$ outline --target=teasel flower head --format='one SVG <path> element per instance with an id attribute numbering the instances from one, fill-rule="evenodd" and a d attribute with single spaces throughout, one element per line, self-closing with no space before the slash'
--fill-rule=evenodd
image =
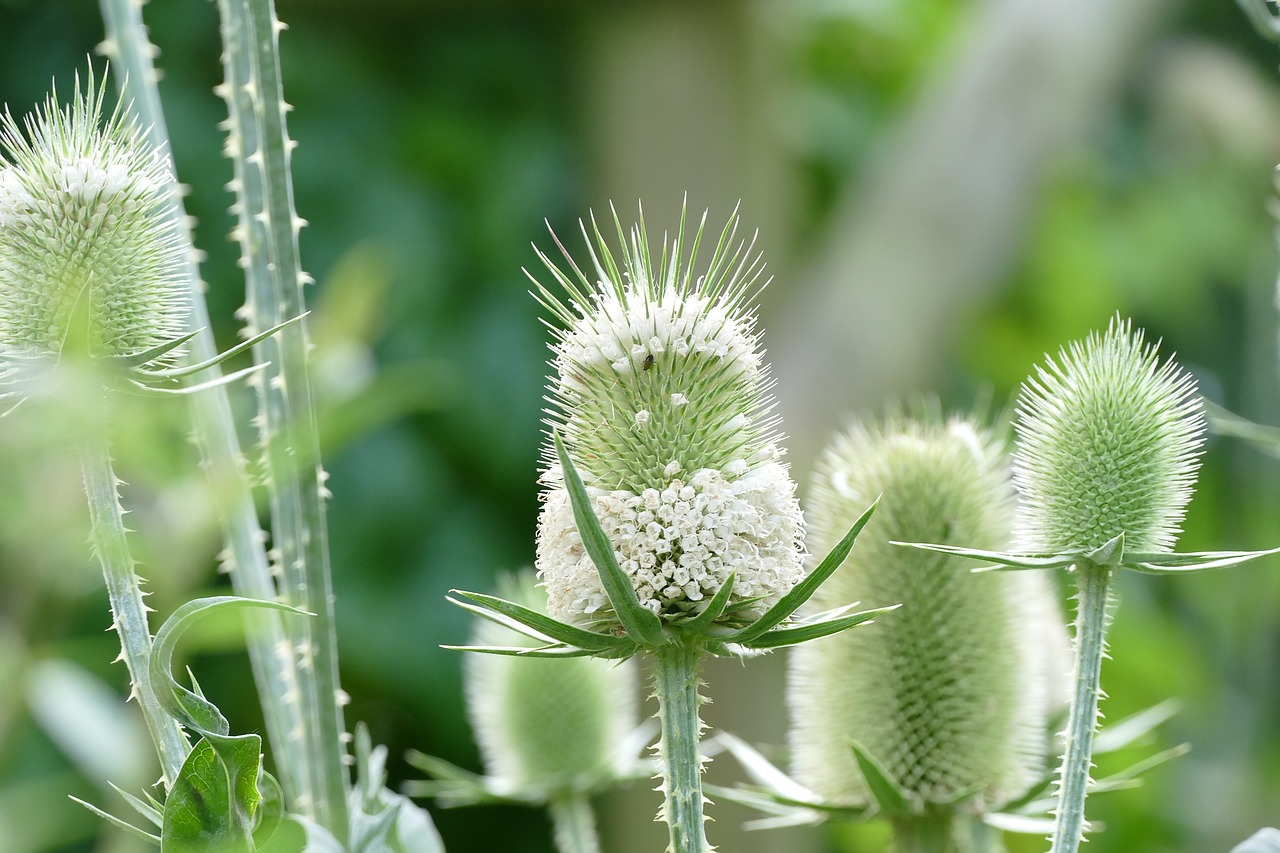
<path id="1" fill-rule="evenodd" d="M 560 436 L 589 493 L 593 509 L 640 604 L 668 624 L 697 617 L 732 575 L 734 583 L 722 620 L 741 625 L 757 617 L 788 592 L 803 575 L 803 521 L 778 441 L 777 423 L 751 305 L 764 267 L 751 242 L 736 241 L 737 216 L 731 217 L 702 268 L 705 216 L 690 236 L 683 220 L 673 239 L 665 240 L 655 264 L 642 220 L 627 233 L 613 216 L 622 253 L 616 259 L 593 218 L 590 233 L 583 227 L 591 263 L 584 271 L 561 246 L 570 272 L 541 256 L 563 291 L 562 295 L 535 281 L 537 296 L 555 317 L 548 427 Z M 559 620 L 594 630 L 616 629 L 617 619 L 595 566 L 582 544 L 558 454 L 549 440 L 542 479 L 545 488 L 537 536 L 537 569 L 549 596 L 549 612 Z"/>
<path id="2" fill-rule="evenodd" d="M 645 775 L 638 756 L 647 737 L 638 737 L 638 680 L 635 660 L 616 662 L 587 657 L 553 659 L 479 654 L 467 656 L 464 675 L 467 710 L 484 762 L 487 777 L 493 790 L 523 800 L 549 799 L 564 792 L 588 792 L 623 779 Z M 536 645 L 531 640 L 495 623 L 480 619 L 472 639 L 479 646 Z M 510 580 L 503 597 L 545 611 L 546 596 L 530 572 Z"/>
<path id="3" fill-rule="evenodd" d="M 1193 378 L 1171 360 L 1160 363 L 1154 345 L 1145 344 L 1141 331 L 1133 332 L 1130 321 L 1114 318 L 1106 332 L 1069 345 L 1025 382 L 1018 403 L 1014 481 L 1021 496 L 1015 532 L 1020 550 L 1059 554 L 1084 553 L 1101 547 L 1123 533 L 1125 549 L 1132 552 L 1167 552 L 1173 547 L 1194 486 L 1206 423 Z"/>
<path id="4" fill-rule="evenodd" d="M 1051 707 L 1062 697 L 1052 652 L 1066 648 L 1066 632 L 1047 578 L 1041 573 L 973 574 L 961 558 L 894 546 L 892 540 L 977 544 L 985 548 L 1006 548 L 1012 527 L 1013 495 L 1002 441 L 971 419 L 944 419 L 936 407 L 923 407 L 917 416 L 894 411 L 881 423 L 857 423 L 835 438 L 819 459 L 809 511 L 815 548 L 834 540 L 878 493 L 883 496 L 857 547 L 814 597 L 813 604 L 826 609 L 862 600 L 903 602 L 902 610 L 868 630 L 848 632 L 794 649 L 790 673 L 791 742 L 795 779 L 829 802 L 852 806 L 876 806 L 875 796 L 851 743 L 877 763 L 915 809 L 949 807 L 980 810 L 1012 800 L 1043 776 Z"/>
<path id="5" fill-rule="evenodd" d="M 181 272 L 183 238 L 165 210 L 171 179 L 168 155 L 153 149 L 121 105 L 104 115 L 102 89 L 90 78 L 85 87 L 77 80 L 71 104 L 59 107 L 55 94 L 20 125 L 8 112 L 0 120 L 0 143 L 5 157 L 0 163 L 0 349 L 6 356 L 55 362 L 71 357 L 105 359 L 135 357 L 180 337 L 185 317 Z M 174 349 L 157 356 L 162 361 L 172 360 Z"/>

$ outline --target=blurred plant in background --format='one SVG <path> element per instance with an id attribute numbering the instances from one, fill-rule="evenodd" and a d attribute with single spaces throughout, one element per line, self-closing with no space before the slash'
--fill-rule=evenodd
<path id="1" fill-rule="evenodd" d="M 644 196 L 655 220 L 687 189 L 694 207 L 733 205 L 760 226 L 776 277 L 761 308 L 796 470 L 804 471 L 841 413 L 878 408 L 884 396 L 936 387 L 946 404 L 964 408 L 988 379 L 998 401 L 1011 394 L 1031 363 L 1119 311 L 1172 344 L 1210 399 L 1261 423 L 1280 423 L 1272 294 L 1276 256 L 1263 204 L 1280 143 L 1280 107 L 1273 55 L 1231 3 L 855 2 L 528 3 L 377 0 L 358 5 L 282 0 L 298 202 L 308 266 L 319 282 L 312 328 L 324 456 L 328 461 L 335 593 L 348 718 L 370 720 L 374 741 L 389 744 L 391 785 L 413 773 L 399 758 L 410 745 L 468 768 L 481 766 L 466 731 L 459 659 L 436 648 L 467 633 L 465 614 L 440 605 L 447 588 L 490 589 L 493 572 L 529 563 L 534 529 L 540 392 L 548 352 L 520 274 L 547 219 L 559 230 L 587 206 Z M 123 691 L 95 568 L 85 556 L 79 474 L 46 431 L 12 418 L 0 423 L 0 586 L 0 836 L 15 852 L 60 850 L 129 849 L 64 796 L 97 797 L 104 781 L 153 780 L 156 771 L 102 746 L 136 741 L 131 715 L 91 712 L 60 720 L 50 707 L 116 707 L 95 697 Z M 1092 851 L 1225 850 L 1271 820 L 1280 792 L 1280 576 L 1262 564 L 1172 584 L 1120 578 L 1122 605 L 1103 679 L 1127 686 L 1102 708 L 1114 720 L 1176 693 L 1186 702 L 1164 737 L 1195 748 L 1135 789 L 1090 803 L 1090 817 L 1108 828 L 1090 842 Z M 216 20 L 212 3 L 150 4 L 177 169 L 191 185 L 217 337 L 230 345 L 239 293 L 220 155 Z M 167 572 L 152 579 L 150 603 L 161 611 L 221 584 L 213 573 L 219 534 L 177 412 L 115 448 L 144 564 L 164 554 Z M 0 4 L 0 99 L 17 115 L 41 101 L 52 77 L 64 88 L 103 35 L 91 0 L 3 0 Z M 1280 509 L 1276 464 L 1249 447 L 1223 442 L 1207 454 L 1183 547 L 1269 545 Z M 242 732 L 261 727 L 234 623 L 203 625 L 189 641 L 203 686 Z M 550 830 L 528 810 L 436 812 L 449 849 L 550 850 Z M 653 796 L 644 786 L 602 804 L 606 850 L 654 849 Z M 784 741 L 781 705 L 735 718 L 733 670 L 715 674 L 708 721 L 762 743 Z M 864 850 L 883 830 L 850 824 L 827 832 L 722 841 L 728 850 Z M 789 395 L 789 376 L 812 371 L 826 397 Z M 753 692 L 771 678 L 781 697 L 781 660 L 751 666 Z M 816 325 L 805 306 L 832 306 L 831 291 L 855 305 Z M 1040 850 L 1042 842 L 1010 839 L 1010 851 Z M 80 739 L 91 725 L 113 734 Z M 608 837 L 615 817 L 628 838 Z M 1040 72 L 1057 55 L 1070 63 Z"/>

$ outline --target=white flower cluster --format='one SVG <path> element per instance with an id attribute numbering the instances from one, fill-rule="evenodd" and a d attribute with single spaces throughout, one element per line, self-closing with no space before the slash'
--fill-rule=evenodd
<path id="1" fill-rule="evenodd" d="M 734 599 L 761 598 L 744 617 L 755 618 L 803 578 L 803 523 L 792 480 L 782 464 L 771 460 L 737 477 L 712 469 L 700 469 L 686 480 L 674 478 L 662 489 L 650 488 L 637 495 L 628 491 L 596 492 L 592 503 L 623 570 L 630 577 L 640 603 L 662 617 L 699 613 L 732 572 L 735 576 Z M 537 566 L 549 596 L 548 612 L 560 620 L 589 627 L 609 620 L 611 609 L 597 571 L 582 545 L 567 492 L 562 487 L 547 492 L 539 524 Z M 678 474 L 678 463 L 672 463 L 667 470 Z"/>
<path id="2" fill-rule="evenodd" d="M 583 381 L 578 370 L 563 369 L 574 366 L 609 369 L 621 375 L 643 369 L 648 359 L 668 353 L 679 355 L 704 354 L 721 359 L 734 377 L 745 373 L 753 378 L 759 373 L 761 358 L 747 320 L 732 314 L 714 298 L 691 293 L 683 294 L 668 286 L 656 300 L 646 287 L 631 286 L 620 296 L 602 281 L 597 285 L 601 294 L 595 309 L 574 324 L 556 345 L 561 394 L 582 387 Z"/>
<path id="3" fill-rule="evenodd" d="M 12 167 L 0 167 L 0 228 L 11 227 L 31 213 L 35 199 L 27 189 L 18 170 Z"/>

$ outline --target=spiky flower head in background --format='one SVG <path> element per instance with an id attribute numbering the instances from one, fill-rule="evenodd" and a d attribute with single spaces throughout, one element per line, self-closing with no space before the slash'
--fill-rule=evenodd
<path id="1" fill-rule="evenodd" d="M 0 161 L 0 349 L 6 356 L 57 361 L 68 355 L 106 359 L 137 356 L 179 338 L 185 318 L 181 272 L 183 238 L 165 210 L 171 179 L 168 156 L 150 147 L 137 123 L 119 106 L 104 116 L 102 91 L 91 79 L 82 87 L 78 78 L 70 105 L 59 107 L 55 94 L 20 125 L 8 112 L 0 120 L 0 145 L 8 162 Z"/>
<path id="2" fill-rule="evenodd" d="M 1041 553 L 1082 553 L 1098 548 L 1123 533 L 1126 550 L 1138 552 L 1171 551 L 1193 490 L 1206 423 L 1193 377 L 1171 360 L 1160 363 L 1155 345 L 1145 344 L 1142 331 L 1133 331 L 1130 322 L 1116 317 L 1103 334 L 1093 333 L 1082 342 L 1071 343 L 1026 381 L 1019 398 L 1014 478 L 1020 497 L 1015 536 L 1021 549 Z"/>
<path id="3" fill-rule="evenodd" d="M 638 678 L 635 660 L 616 662 L 586 657 L 548 659 L 476 654 L 465 659 L 466 708 L 490 779 L 495 788 L 510 796 L 547 799 L 567 791 L 588 792 L 614 781 L 645 774 L 637 758 L 645 740 L 635 738 L 638 724 Z M 516 642 L 532 647 L 536 643 L 503 626 L 481 619 L 472 640 L 477 645 L 501 646 Z M 504 591 L 505 598 L 545 611 L 546 596 L 529 573 L 513 580 Z"/>
<path id="4" fill-rule="evenodd" d="M 968 798 L 963 808 L 986 808 L 1016 797 L 1044 774 L 1050 706 L 1063 690 L 1052 683 L 1051 652 L 1065 653 L 1066 631 L 1047 578 L 1035 573 L 974 575 L 960 558 L 897 547 L 890 540 L 978 543 L 987 548 L 1006 547 L 1012 526 L 1013 498 L 1002 441 L 968 418 L 947 420 L 931 408 L 914 417 L 895 412 L 880 423 L 859 423 L 836 437 L 819 459 L 809 511 L 813 540 L 820 547 L 838 537 L 866 503 L 883 493 L 878 509 L 851 555 L 814 597 L 816 606 L 830 608 L 861 600 L 901 601 L 903 609 L 868 631 L 847 632 L 793 651 L 788 697 L 792 716 L 791 745 L 796 779 L 829 802 L 856 806 L 876 803 L 849 745 L 854 741 L 880 764 L 917 808 Z"/>
<path id="5" fill-rule="evenodd" d="M 591 262 L 585 272 L 561 246 L 569 271 L 540 255 L 563 291 L 561 296 L 534 280 L 537 297 L 563 326 L 555 326 L 548 425 L 560 434 L 591 497 L 592 506 L 641 605 L 668 623 L 695 617 L 732 575 L 736 579 L 726 611 L 739 623 L 752 620 L 787 593 L 803 575 L 803 523 L 793 483 L 784 464 L 751 302 L 759 286 L 763 265 L 751 242 L 736 240 L 737 216 L 730 217 L 704 267 L 699 267 L 706 217 L 687 235 L 683 216 L 674 238 L 665 239 L 655 265 L 643 220 L 626 232 L 614 214 L 621 255 L 616 259 L 593 218 L 590 233 L 583 227 Z M 548 442 L 542 479 L 545 488 L 537 538 L 537 569 L 549 595 L 549 613 L 560 621 L 605 631 L 618 624 L 598 572 L 583 546 L 553 443 Z"/>

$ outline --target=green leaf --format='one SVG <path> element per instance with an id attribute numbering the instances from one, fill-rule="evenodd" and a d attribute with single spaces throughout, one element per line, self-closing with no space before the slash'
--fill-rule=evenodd
<path id="1" fill-rule="evenodd" d="M 175 349 L 196 337 L 200 332 L 196 331 L 187 333 L 135 354 L 109 357 L 105 360 L 109 366 L 127 369 L 141 366 Z"/>
<path id="2" fill-rule="evenodd" d="M 1229 567 L 1263 557 L 1280 553 L 1280 548 L 1259 551 L 1223 551 L 1180 553 L 1143 553 L 1126 555 L 1124 567 L 1148 574 L 1177 574 Z"/>
<path id="3" fill-rule="evenodd" d="M 107 812 L 92 804 L 73 796 L 68 797 L 102 819 L 122 830 L 142 840 L 153 843 L 158 846 L 161 842 L 160 837 L 135 826 Z"/>
<path id="4" fill-rule="evenodd" d="M 173 677 L 171 671 L 173 653 L 178 639 L 199 618 L 219 610 L 259 607 L 297 613 L 304 612 L 280 603 L 232 596 L 219 596 L 190 601 L 177 608 L 156 634 L 153 644 L 146 674 L 164 710 L 185 726 L 205 736 L 226 736 L 230 728 L 217 707 L 197 693 L 182 687 Z"/>
<path id="5" fill-rule="evenodd" d="M 878 498 L 855 522 L 849 531 L 813 571 L 802 580 L 756 621 L 736 633 L 723 638 L 724 642 L 737 643 L 746 646 L 756 638 L 785 621 L 815 593 L 822 583 L 841 566 L 850 553 L 857 537 L 869 521 L 878 503 Z"/>
<path id="6" fill-rule="evenodd" d="M 251 348 L 284 328 L 302 320 L 310 312 L 304 312 L 249 338 L 221 353 L 198 363 L 175 368 L 143 371 L 146 376 L 161 379 L 175 379 L 185 377 L 210 368 L 223 362 Z M 194 337 L 196 333 L 190 333 L 186 338 Z M 184 339 L 178 339 L 179 344 Z"/>
<path id="7" fill-rule="evenodd" d="M 1141 781 L 1138 777 L 1143 773 L 1184 755 L 1190 751 L 1190 746 L 1186 744 L 1180 744 L 1137 762 L 1125 769 L 1105 778 L 1097 780 L 1091 787 L 1091 792 L 1099 793 L 1112 790 L 1117 790 L 1140 785 Z"/>
<path id="8" fill-rule="evenodd" d="M 909 794 L 890 776 L 881 763 L 856 741 L 849 741 L 856 762 L 881 813 L 888 818 L 917 814 L 918 810 L 913 804 Z"/>
<path id="9" fill-rule="evenodd" d="M 792 801 L 818 804 L 822 801 L 817 794 L 797 782 L 769 761 L 750 744 L 726 732 L 720 732 L 714 738 L 712 743 L 724 746 L 738 761 L 751 779 L 771 793 L 788 798 Z"/>
<path id="10" fill-rule="evenodd" d="M 594 657 L 605 659 L 624 659 L 636 653 L 637 649 L 634 645 L 618 649 L 590 650 L 557 643 L 540 647 L 516 646 L 482 646 L 460 645 L 442 645 L 441 648 L 448 650 L 536 658 L 551 658 Z"/>
<path id="11" fill-rule="evenodd" d="M 197 743 L 184 763 L 177 779 L 166 797 L 161 838 L 163 853 L 207 853 L 213 849 L 222 853 L 252 853 L 255 849 L 252 833 L 254 816 L 261 798 L 257 786 L 261 765 L 261 741 L 257 735 L 223 737 L 207 736 Z"/>
<path id="12" fill-rule="evenodd" d="M 751 649 L 775 648 L 799 644 L 838 633 L 858 625 L 866 623 L 879 616 L 897 609 L 902 605 L 895 605 L 849 614 L 835 618 L 801 623 L 791 627 L 772 630 L 741 645 Z"/>
<path id="13" fill-rule="evenodd" d="M 1131 745 L 1171 718 L 1178 712 L 1181 703 L 1171 698 L 1122 719 L 1099 730 L 1095 737 L 1093 753 L 1097 755 L 1121 749 Z"/>
<path id="14" fill-rule="evenodd" d="M 964 557 L 993 563 L 998 565 L 974 569 L 979 572 L 983 571 L 1008 569 L 1048 569 L 1069 567 L 1078 561 L 1082 555 L 1015 554 L 954 546 L 926 543 L 891 541 L 893 545 L 914 548 L 954 556 Z"/>
<path id="15" fill-rule="evenodd" d="M 387 751 L 384 746 L 373 747 L 367 728 L 361 723 L 355 732 L 356 782 L 349 796 L 351 826 L 350 848 L 359 853 L 444 853 L 443 844 L 428 814 L 402 795 L 388 791 L 385 786 L 386 779 L 385 766 Z"/>
<path id="16" fill-rule="evenodd" d="M 1122 532 L 1093 551 L 1089 552 L 1085 557 L 1092 563 L 1099 566 L 1117 567 L 1125 562 L 1125 552 L 1124 548 L 1125 534 Z"/>
<path id="17" fill-rule="evenodd" d="M 592 507 L 589 496 L 557 430 L 553 435 L 556 451 L 563 470 L 565 484 L 569 494 L 575 519 L 584 547 L 600 575 L 605 592 L 626 633 L 634 642 L 652 648 L 668 643 L 658 616 L 640 604 L 631 581 L 618 564 L 611 544 L 608 540 Z"/>
<path id="18" fill-rule="evenodd" d="M 498 623 L 545 642 L 558 642 L 590 650 L 600 650 L 633 645 L 629 639 L 591 631 L 564 623 L 534 609 L 494 596 L 451 589 L 452 594 L 465 597 L 485 606 L 475 607 L 453 599 L 448 600 L 474 614 Z M 493 612 L 507 618 L 502 620 L 494 618 Z M 523 630 L 517 626 L 522 626 L 533 631 Z"/>

